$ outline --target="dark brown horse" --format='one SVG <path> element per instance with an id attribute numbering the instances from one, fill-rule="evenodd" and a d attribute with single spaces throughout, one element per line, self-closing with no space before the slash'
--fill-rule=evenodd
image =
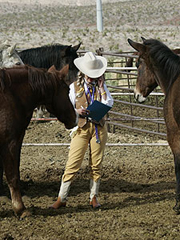
<path id="1" fill-rule="evenodd" d="M 146 65 L 144 61 L 140 56 L 139 58 L 139 52 L 132 53 L 134 54 L 132 55 L 137 56 L 135 62 L 135 64 L 137 68 L 137 78 L 136 85 L 134 91 L 134 96 L 137 101 L 141 102 L 141 103 L 145 101 L 147 96 L 158 86 L 157 82 L 156 82 L 154 74 L 152 73 Z M 132 67 L 134 59 L 132 58 L 133 57 L 129 58 L 126 64 L 126 67 Z M 144 83 L 145 80 L 145 85 Z"/>
<path id="2" fill-rule="evenodd" d="M 77 52 L 81 45 L 81 42 L 77 45 L 73 46 L 69 45 L 55 44 L 32 48 L 21 51 L 18 53 L 24 64 L 27 64 L 33 66 L 37 68 L 43 68 L 48 69 L 53 65 L 55 66 L 57 70 L 61 70 L 64 66 L 68 64 L 69 66 L 69 70 L 67 76 L 67 80 L 65 81 L 69 81 L 69 84 L 75 81 L 77 76 L 78 70 L 74 64 L 74 59 L 78 58 Z"/>
<path id="3" fill-rule="evenodd" d="M 69 84 L 75 81 L 77 76 L 78 70 L 74 64 L 74 58 L 75 60 L 78 56 L 77 52 L 81 45 L 81 43 L 78 43 L 80 44 L 74 46 L 68 45 L 57 44 L 47 45 L 39 47 L 27 49 L 23 50 L 18 53 L 24 64 L 25 64 L 33 66 L 37 68 L 43 68 L 48 69 L 53 65 L 55 66 L 57 70 L 61 70 L 64 66 L 68 64 L 69 66 L 69 70 L 68 72 L 66 81 L 68 82 L 69 80 Z M 39 106 L 37 109 L 37 118 L 43 118 L 44 106 Z"/>
<path id="4" fill-rule="evenodd" d="M 64 80 L 68 72 L 68 65 L 58 72 L 53 66 L 49 70 L 39 69 L 28 66 L 24 66 L 0 70 L 0 103 L 1 101 L 0 110 L 0 163 L 3 164 L 11 196 L 13 209 L 16 215 L 23 217 L 28 213 L 22 201 L 19 185 L 20 176 L 19 171 L 20 159 L 20 155 L 22 144 L 26 129 L 31 119 L 34 109 L 40 104 L 45 105 L 50 113 L 54 114 L 68 129 L 73 128 L 76 124 L 76 114 L 69 98 L 69 87 Z"/>
<path id="5" fill-rule="evenodd" d="M 159 41 L 154 39 L 143 39 L 143 44 L 135 42 L 129 39 L 128 40 L 129 44 L 135 49 L 139 52 L 140 59 L 141 57 L 145 63 L 147 68 L 154 74 L 156 82 L 161 88 L 165 95 L 164 108 L 164 114 L 167 130 L 167 139 L 170 147 L 173 153 L 174 159 L 176 179 L 177 188 L 176 191 L 176 204 L 174 209 L 179 215 L 180 211 L 180 57 L 170 50 L 166 45 Z M 146 86 L 145 78 L 143 84 Z"/>

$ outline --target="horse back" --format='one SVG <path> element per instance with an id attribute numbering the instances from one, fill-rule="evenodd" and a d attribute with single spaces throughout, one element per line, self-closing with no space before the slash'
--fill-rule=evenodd
<path id="1" fill-rule="evenodd" d="M 58 71 L 59 70 L 65 65 L 68 63 L 68 64 L 72 64 L 74 59 L 78 57 L 76 51 L 73 47 L 65 45 L 55 44 L 51 45 L 34 48 L 27 49 L 20 52 L 19 51 L 19 55 L 24 63 L 39 68 L 45 68 L 47 69 L 54 65 Z"/>
<path id="2" fill-rule="evenodd" d="M 8 87 L 12 86 L 13 81 L 14 82 L 18 82 L 16 83 L 23 81 L 24 83 L 26 78 L 27 79 L 28 70 L 27 66 L 21 65 L 23 66 L 18 66 L 10 68 L 4 68 L 0 69 L 0 76 L 1 90 L 4 90 L 5 86 Z"/>

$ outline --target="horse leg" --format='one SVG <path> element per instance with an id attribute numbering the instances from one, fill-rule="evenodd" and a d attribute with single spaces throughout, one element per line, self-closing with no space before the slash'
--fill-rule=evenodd
<path id="1" fill-rule="evenodd" d="M 21 145 L 18 144 L 18 147 L 16 143 L 13 147 L 11 146 L 10 148 L 10 146 L 5 149 L 3 149 L 3 161 L 5 173 L 10 191 L 12 202 L 12 206 L 15 214 L 21 218 L 22 218 L 29 214 L 28 212 L 26 213 L 25 209 L 26 209 L 23 203 L 22 198 L 20 191 L 20 176 L 19 171 L 20 155 Z"/>
<path id="2" fill-rule="evenodd" d="M 3 182 L 3 167 L 2 160 L 0 157 L 0 196 L 4 195 L 4 191 Z"/>
<path id="3" fill-rule="evenodd" d="M 175 167 L 176 183 L 176 204 L 173 209 L 174 209 L 174 211 L 178 214 L 180 214 L 180 152 L 178 153 L 174 153 L 174 161 Z"/>
<path id="4" fill-rule="evenodd" d="M 0 196 L 3 196 L 4 195 L 4 191 L 3 178 L 3 174 L 4 170 L 2 160 L 0 157 Z M 18 165 L 20 166 L 20 158 L 19 161 Z M 19 180 L 20 178 L 20 172 L 19 174 Z M 18 173 L 19 171 L 19 166 L 18 168 Z"/>
<path id="5" fill-rule="evenodd" d="M 168 128 L 167 129 L 167 138 L 168 142 L 173 154 L 174 158 L 175 173 L 176 179 L 176 204 L 173 209 L 178 215 L 180 212 L 180 145 L 179 132 L 177 128 L 176 131 L 172 131 L 172 129 Z"/>

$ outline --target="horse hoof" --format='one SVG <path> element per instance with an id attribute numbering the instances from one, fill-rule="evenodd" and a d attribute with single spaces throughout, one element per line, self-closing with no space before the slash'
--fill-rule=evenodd
<path id="1" fill-rule="evenodd" d="M 22 220 L 27 217 L 31 216 L 31 212 L 27 210 L 26 210 L 19 216 L 19 220 Z"/>
<path id="2" fill-rule="evenodd" d="M 178 216 L 180 213 L 180 208 L 179 204 L 176 204 L 173 208 L 173 209 Z"/>

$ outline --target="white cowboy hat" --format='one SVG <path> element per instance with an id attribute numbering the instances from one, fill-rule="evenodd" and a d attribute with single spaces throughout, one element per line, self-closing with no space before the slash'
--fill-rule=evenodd
<path id="1" fill-rule="evenodd" d="M 107 67 L 107 62 L 106 58 L 105 58 L 101 56 L 97 56 L 92 52 L 86 52 L 84 56 L 82 57 L 76 58 L 74 61 L 74 63 L 79 70 L 86 75 L 91 78 L 97 78 L 103 75 Z"/>

